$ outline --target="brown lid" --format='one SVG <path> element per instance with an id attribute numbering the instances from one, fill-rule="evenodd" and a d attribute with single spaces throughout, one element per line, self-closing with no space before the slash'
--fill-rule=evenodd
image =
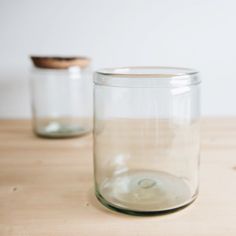
<path id="1" fill-rule="evenodd" d="M 33 63 L 36 67 L 42 68 L 55 69 L 66 69 L 73 66 L 77 66 L 83 68 L 87 67 L 90 63 L 90 59 L 86 57 L 69 57 L 55 56 L 57 57 L 49 56 L 31 56 L 31 59 Z"/>

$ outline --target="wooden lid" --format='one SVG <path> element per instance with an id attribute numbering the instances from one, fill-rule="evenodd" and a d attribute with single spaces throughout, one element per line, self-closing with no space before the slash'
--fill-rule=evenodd
<path id="1" fill-rule="evenodd" d="M 32 56 L 30 57 L 34 65 L 35 66 L 40 68 L 55 69 L 66 69 L 73 66 L 77 66 L 81 68 L 83 68 L 87 67 L 90 63 L 90 59 L 86 57 L 69 57 L 55 56 L 57 57 L 51 56 Z"/>

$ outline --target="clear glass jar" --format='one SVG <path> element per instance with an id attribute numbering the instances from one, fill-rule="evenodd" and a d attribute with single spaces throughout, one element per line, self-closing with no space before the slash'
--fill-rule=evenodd
<path id="1" fill-rule="evenodd" d="M 84 134 L 92 130 L 92 78 L 91 71 L 89 66 L 90 60 L 84 57 L 45 57 L 31 56 L 34 66 L 31 72 L 32 106 L 33 116 L 33 128 L 35 133 L 40 136 L 54 138 L 70 137 Z"/>
<path id="2" fill-rule="evenodd" d="M 130 68 L 104 69 L 97 72 L 94 79 L 95 86 L 94 91 L 95 98 L 94 131 L 94 168 L 96 195 L 101 202 L 108 207 L 123 212 L 133 214 L 154 214 L 176 210 L 188 205 L 197 198 L 199 179 L 199 154 L 200 150 L 199 131 L 199 88 L 200 81 L 197 72 L 191 69 L 163 67 L 132 67 Z"/>

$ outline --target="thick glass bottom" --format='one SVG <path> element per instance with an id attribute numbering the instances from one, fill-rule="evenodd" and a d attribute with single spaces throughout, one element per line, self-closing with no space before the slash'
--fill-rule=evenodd
<path id="1" fill-rule="evenodd" d="M 35 131 L 37 135 L 44 137 L 53 138 L 63 138 L 76 136 L 85 134 L 86 133 L 90 130 L 88 129 L 75 124 L 67 124 L 54 121 L 52 121 L 46 125 L 38 127 L 37 127 L 36 131 Z"/>
<path id="2" fill-rule="evenodd" d="M 189 187 L 183 179 L 161 171 L 152 171 L 136 170 L 134 171 L 129 171 L 121 174 L 110 179 L 105 180 L 96 191 L 97 198 L 106 206 L 115 210 L 130 214 L 141 215 L 150 215 L 170 212 L 182 208 L 195 200 L 196 195 L 192 195 Z"/>

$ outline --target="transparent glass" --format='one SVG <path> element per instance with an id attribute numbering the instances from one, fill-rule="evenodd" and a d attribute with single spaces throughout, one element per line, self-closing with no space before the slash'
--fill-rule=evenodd
<path id="1" fill-rule="evenodd" d="M 33 68 L 31 72 L 32 104 L 34 132 L 39 136 L 55 138 L 70 137 L 84 134 L 92 130 L 92 78 L 90 68 L 82 69 L 76 66 L 65 69 L 57 69 Z"/>
<path id="2" fill-rule="evenodd" d="M 193 202 L 198 195 L 199 175 L 199 155 L 200 151 L 199 130 L 199 89 L 200 80 L 197 72 L 191 69 L 162 67 L 132 67 L 130 68 L 104 69 L 97 72 L 94 78 L 94 103 L 94 169 L 96 196 L 106 206 L 116 210 L 132 214 L 154 214 L 177 210 Z"/>

